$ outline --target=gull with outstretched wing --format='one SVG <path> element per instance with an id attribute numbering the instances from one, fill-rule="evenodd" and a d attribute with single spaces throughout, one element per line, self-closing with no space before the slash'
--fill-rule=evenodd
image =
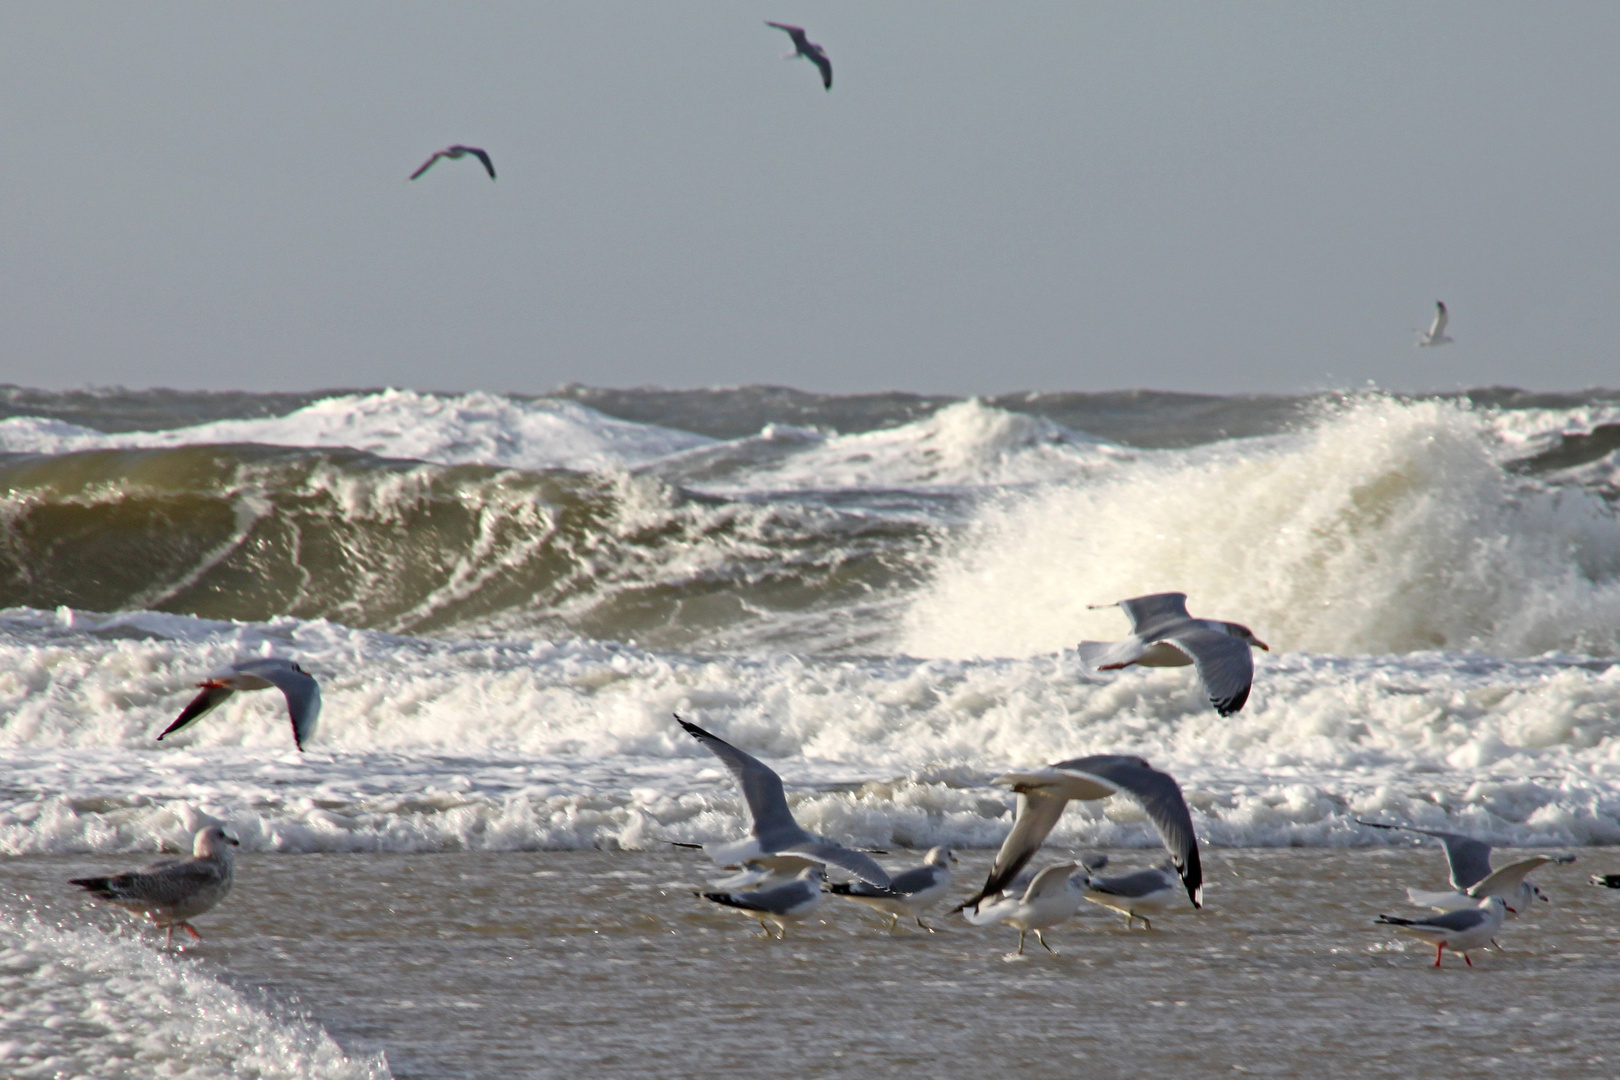
<path id="1" fill-rule="evenodd" d="M 765 24 L 788 33 L 795 46 L 795 52 L 784 55 L 784 59 L 803 57 L 813 62 L 820 71 L 825 89 L 830 91 L 832 83 L 832 65 L 824 49 L 819 45 L 808 40 L 806 32 L 802 27 L 769 21 Z"/>
<path id="2" fill-rule="evenodd" d="M 1269 647 L 1246 626 L 1232 622 L 1193 618 L 1186 612 L 1186 593 L 1170 592 L 1143 596 L 1093 608 L 1120 606 L 1132 623 L 1132 637 L 1113 643 L 1082 641 L 1077 648 L 1084 663 L 1098 671 L 1118 670 L 1131 665 L 1168 667 L 1194 665 L 1210 700 L 1219 715 L 1226 716 L 1238 712 L 1249 698 L 1254 672 L 1250 646 L 1269 651 Z"/>
<path id="3" fill-rule="evenodd" d="M 301 752 L 314 733 L 321 708 L 321 694 L 317 681 L 295 662 L 277 657 L 265 657 L 239 662 L 212 674 L 197 684 L 201 691 L 169 726 L 157 736 L 158 740 L 186 728 L 230 698 L 236 692 L 276 688 L 282 691 L 287 704 L 296 746 Z"/>

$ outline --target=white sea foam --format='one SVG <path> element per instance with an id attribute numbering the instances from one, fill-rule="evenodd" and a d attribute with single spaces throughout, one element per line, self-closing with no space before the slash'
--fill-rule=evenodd
<path id="1" fill-rule="evenodd" d="M 1218 844 L 1379 843 L 1351 822 L 1356 815 L 1447 824 L 1508 844 L 1620 842 L 1620 667 L 1573 657 L 1514 660 L 1454 654 L 1337 658 L 1295 653 L 1262 661 L 1254 697 L 1238 716 L 1217 718 L 1186 669 L 1134 671 L 1106 681 L 1084 679 L 1073 656 L 991 661 L 683 656 L 595 642 L 433 642 L 293 620 L 246 626 L 151 614 L 117 617 L 13 611 L 0 618 L 0 740 L 9 781 L 0 797 L 0 853 L 141 852 L 184 844 L 194 810 L 226 820 L 251 851 L 387 851 L 647 846 L 733 837 L 746 828 L 730 778 L 669 719 L 676 709 L 774 762 L 806 826 L 871 845 L 996 844 L 1010 821 L 1011 797 L 990 782 L 1003 770 L 1094 752 L 1139 752 L 1187 786 L 1201 836 Z M 173 718 L 199 672 L 267 646 L 308 666 L 322 680 L 325 703 L 318 740 L 304 756 L 292 749 L 283 705 L 273 693 L 242 694 L 189 730 L 158 745 L 151 738 Z M 1153 844 L 1132 805 L 1116 800 L 1073 811 L 1056 835 L 1061 843 Z"/>
<path id="2" fill-rule="evenodd" d="M 311 1022 L 281 1014 L 211 976 L 204 965 L 172 959 L 131 939 L 97 931 L 49 925 L 30 916 L 0 912 L 0 1073 L 14 1078 L 93 1077 L 102 1080 L 137 1080 L 148 1077 L 220 1078 L 249 1076 L 272 1080 L 381 1080 L 391 1075 L 382 1058 L 350 1058 L 324 1031 Z"/>
<path id="3" fill-rule="evenodd" d="M 671 429 L 618 420 L 569 401 L 519 401 L 496 394 L 476 393 L 450 397 L 391 389 L 380 393 L 331 397 L 279 418 L 223 421 L 163 431 L 108 434 L 54 420 L 23 416 L 0 421 L 0 452 L 57 454 L 84 450 L 240 443 L 309 447 L 348 447 L 384 456 L 451 465 L 477 463 L 532 470 L 555 467 L 602 471 L 622 468 L 711 442 L 708 438 Z"/>
<path id="4" fill-rule="evenodd" d="M 1439 402 L 1408 404 L 1378 399 L 1356 402 L 1299 435 L 1227 443 L 1194 451 L 1146 454 L 1102 482 L 1057 484 L 995 503 L 937 571 L 910 611 L 903 648 L 926 656 L 1017 656 L 1052 651 L 1081 639 L 1120 637 L 1126 626 L 1117 611 L 1088 611 L 1087 606 L 1158 591 L 1186 591 L 1195 614 L 1243 621 L 1275 647 L 1342 654 L 1477 649 L 1505 655 L 1531 655 L 1553 649 L 1614 654 L 1620 643 L 1620 525 L 1604 500 L 1576 489 L 1552 490 L 1503 472 L 1478 412 Z"/>

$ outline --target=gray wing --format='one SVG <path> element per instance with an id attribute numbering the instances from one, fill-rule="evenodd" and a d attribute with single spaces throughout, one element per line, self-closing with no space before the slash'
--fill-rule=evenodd
<path id="1" fill-rule="evenodd" d="M 1443 335 L 1448 322 L 1448 311 L 1443 301 L 1436 301 L 1436 314 L 1430 330 L 1430 338 L 1437 338 Z"/>
<path id="2" fill-rule="evenodd" d="M 1555 861 L 1551 856 L 1534 856 L 1505 866 L 1493 872 L 1468 889 L 1467 895 L 1478 900 L 1493 895 L 1506 897 L 1512 892 L 1516 890 L 1527 875 L 1539 867 Z"/>
<path id="3" fill-rule="evenodd" d="M 156 737 L 159 742 L 166 736 L 189 726 L 224 702 L 235 692 L 231 687 L 203 683 L 201 692 L 189 702 L 180 715 L 162 732 Z"/>
<path id="4" fill-rule="evenodd" d="M 1069 800 L 1038 788 L 1019 793 L 1014 825 L 999 850 L 985 883 L 977 893 L 960 906 L 965 908 L 974 907 L 983 899 L 1004 891 L 1040 847 L 1061 816 Z"/>
<path id="5" fill-rule="evenodd" d="M 833 79 L 832 65 L 825 52 L 820 47 L 813 47 L 805 53 L 819 70 L 821 74 L 825 89 L 830 91 Z"/>
<path id="6" fill-rule="evenodd" d="M 1066 862 L 1047 867 L 1037 874 L 1021 898 L 1027 903 L 1040 899 L 1050 894 L 1064 889 L 1069 878 L 1078 868 L 1078 863 Z"/>
<path id="7" fill-rule="evenodd" d="M 805 833 L 805 839 L 777 848 L 774 853 L 788 853 L 802 855 L 817 862 L 838 867 L 865 881 L 882 888 L 888 888 L 893 883 L 885 870 L 867 855 L 843 847 L 833 842 Z"/>
<path id="8" fill-rule="evenodd" d="M 492 180 L 496 179 L 496 173 L 490 155 L 485 151 L 481 149 L 472 147 L 465 147 L 466 151 L 477 157 L 482 163 Z"/>
<path id="9" fill-rule="evenodd" d="M 1133 636 L 1118 642 L 1105 642 L 1083 641 L 1078 644 L 1078 652 L 1083 662 L 1094 671 L 1109 670 L 1130 665 L 1142 657 L 1149 647 L 1141 637 Z"/>
<path id="10" fill-rule="evenodd" d="M 770 847 L 781 841 L 781 851 L 791 850 L 793 845 L 810 837 L 793 818 L 786 802 L 783 786 L 779 776 L 762 762 L 703 729 L 676 716 L 677 723 L 714 754 L 734 776 L 741 789 L 752 819 L 752 834 L 761 840 L 762 847 Z M 887 884 L 887 876 L 879 869 L 882 883 Z"/>
<path id="11" fill-rule="evenodd" d="M 925 865 L 912 868 L 891 877 L 890 889 L 894 892 L 909 895 L 921 892 L 938 884 L 941 878 L 949 873 L 948 867 L 937 865 Z"/>
<path id="12" fill-rule="evenodd" d="M 766 25 L 788 33 L 797 49 L 802 52 L 807 51 L 810 44 L 805 30 L 801 27 L 788 24 L 767 21 Z"/>
<path id="13" fill-rule="evenodd" d="M 1155 628 L 1172 622 L 1191 619 L 1185 606 L 1188 595 L 1178 592 L 1170 592 L 1143 596 L 1120 601 L 1117 605 L 1123 610 L 1132 623 L 1132 633 L 1147 636 Z"/>
<path id="14" fill-rule="evenodd" d="M 1092 878 L 1089 887 L 1096 892 L 1132 899 L 1149 895 L 1174 884 L 1176 877 L 1159 869 L 1148 869 L 1129 874 L 1104 879 Z"/>
<path id="15" fill-rule="evenodd" d="M 301 752 L 314 733 L 321 708 L 321 694 L 317 681 L 306 672 L 279 658 L 270 658 L 236 665 L 236 670 L 261 677 L 281 690 L 286 700 L 296 746 Z"/>
<path id="16" fill-rule="evenodd" d="M 436 162 L 446 154 L 443 150 L 435 153 L 414 172 L 410 176 L 408 179 L 413 180 L 417 179 L 429 169 Z"/>
<path id="17" fill-rule="evenodd" d="M 1466 908 L 1416 920 L 1406 920 L 1405 925 L 1432 927 L 1457 932 L 1469 930 L 1488 920 L 1488 913 L 1482 908 Z"/>
<path id="18" fill-rule="evenodd" d="M 1249 643 L 1221 632 L 1200 628 L 1189 628 L 1162 639 L 1192 658 L 1211 704 L 1221 716 L 1228 716 L 1240 710 L 1249 696 L 1253 678 L 1253 661 Z"/>
<path id="19" fill-rule="evenodd" d="M 705 898 L 729 906 L 779 915 L 809 900 L 811 892 L 820 891 L 815 884 L 802 880 L 795 880 L 778 885 L 747 892 L 733 893 L 704 893 Z"/>
<path id="20" fill-rule="evenodd" d="M 1410 826 L 1383 824 L 1357 819 L 1358 824 L 1378 828 L 1411 832 L 1433 837 L 1441 841 L 1447 857 L 1450 873 L 1450 883 L 1457 892 L 1465 892 L 1491 874 L 1490 859 L 1491 845 L 1459 834 Z"/>
<path id="21" fill-rule="evenodd" d="M 1123 755 L 1098 755 L 1055 764 L 1054 769 L 1090 776 L 1112 785 L 1132 797 L 1142 808 L 1154 826 L 1194 906 L 1201 907 L 1201 863 L 1191 815 L 1180 787 L 1170 775 L 1153 768 L 1140 758 Z"/>
<path id="22" fill-rule="evenodd" d="M 131 872 L 118 875 L 108 880 L 108 890 L 122 900 L 171 907 L 182 905 L 200 892 L 219 887 L 225 876 L 223 866 L 211 860 L 197 859 L 178 863 L 153 872 Z"/>

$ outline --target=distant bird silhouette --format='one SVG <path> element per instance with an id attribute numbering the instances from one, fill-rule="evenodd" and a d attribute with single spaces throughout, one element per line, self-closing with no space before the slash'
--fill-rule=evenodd
<path id="1" fill-rule="evenodd" d="M 1430 329 L 1424 334 L 1420 334 L 1417 344 L 1420 347 L 1436 347 L 1453 342 L 1453 338 L 1446 336 L 1445 332 L 1449 317 L 1447 307 L 1443 301 L 1436 301 L 1436 314 Z"/>
<path id="2" fill-rule="evenodd" d="M 415 180 L 423 174 L 436 162 L 442 158 L 457 160 L 469 154 L 479 158 L 492 180 L 496 179 L 496 173 L 489 154 L 484 149 L 460 145 L 454 145 L 435 153 L 410 176 L 409 180 Z"/>
<path id="3" fill-rule="evenodd" d="M 795 52 L 783 55 L 785 60 L 801 56 L 809 60 L 819 68 L 825 88 L 830 91 L 832 84 L 832 66 L 829 58 L 821 46 L 808 40 L 805 30 L 801 27 L 767 21 L 766 25 L 779 29 L 789 34 L 795 46 Z"/>

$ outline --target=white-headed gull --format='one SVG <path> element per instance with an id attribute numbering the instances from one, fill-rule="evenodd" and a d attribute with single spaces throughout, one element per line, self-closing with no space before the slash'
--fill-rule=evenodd
<path id="1" fill-rule="evenodd" d="M 1020 931 L 1017 956 L 1023 953 L 1027 933 L 1033 932 L 1047 952 L 1054 952 L 1044 939 L 1041 931 L 1069 919 L 1078 911 L 1082 898 L 1082 887 L 1077 863 L 1066 862 L 1047 867 L 1037 874 L 1023 894 L 1017 897 L 1004 895 L 989 903 L 978 902 L 962 909 L 963 917 L 974 926 L 1002 922 Z"/>
<path id="2" fill-rule="evenodd" d="M 767 868 L 779 868 L 775 860 L 796 859 L 805 863 L 834 865 L 865 881 L 885 889 L 891 885 L 890 877 L 871 857 L 805 831 L 791 816 L 780 777 L 762 762 L 705 730 L 676 716 L 678 724 L 719 758 L 735 778 L 742 792 L 752 820 L 751 837 L 721 845 L 704 845 L 705 852 L 720 866 L 742 865 L 752 860 Z"/>
<path id="3" fill-rule="evenodd" d="M 812 865 L 803 870 L 796 878 L 786 882 L 745 891 L 699 893 L 702 897 L 715 903 L 743 910 L 758 919 L 767 937 L 771 936 L 769 923 L 774 923 L 778 929 L 777 938 L 785 937 L 785 923 L 799 921 L 809 916 L 820 903 L 823 895 L 822 886 L 825 876 L 821 865 Z"/>
<path id="4" fill-rule="evenodd" d="M 285 696 L 297 748 L 301 751 L 314 734 L 321 707 L 321 695 L 317 681 L 296 663 L 282 658 L 268 657 L 239 662 L 209 676 L 197 684 L 203 690 L 185 708 L 176 720 L 157 736 L 158 740 L 185 728 L 227 700 L 235 692 L 279 688 Z"/>
<path id="5" fill-rule="evenodd" d="M 194 858 L 160 860 L 141 869 L 106 877 L 71 879 L 69 883 L 82 887 L 93 896 L 149 918 L 158 927 L 167 929 L 166 943 L 172 943 L 176 927 L 186 930 L 196 940 L 202 935 L 187 921 L 215 907 L 229 893 L 233 882 L 232 848 L 240 843 L 216 824 L 198 831 L 194 838 Z"/>
<path id="6" fill-rule="evenodd" d="M 1124 792 L 1140 805 L 1156 829 L 1194 907 L 1201 906 L 1202 877 L 1199 853 L 1190 813 L 1178 784 L 1169 774 L 1158 771 L 1141 758 L 1123 755 L 1096 755 L 1058 763 L 1040 770 L 1002 775 L 995 782 L 1011 786 L 1019 795 L 1014 825 L 1001 846 L 981 892 L 964 903 L 964 908 L 1006 889 L 1048 836 L 1070 800 L 1099 800 Z"/>
<path id="7" fill-rule="evenodd" d="M 786 54 L 784 58 L 789 59 L 802 56 L 815 64 L 820 71 L 825 89 L 830 90 L 832 83 L 832 65 L 824 49 L 819 45 L 809 41 L 804 28 L 793 25 L 767 21 L 766 25 L 779 29 L 789 34 L 795 46 L 795 52 Z"/>
<path id="8" fill-rule="evenodd" d="M 1241 623 L 1192 618 L 1187 611 L 1185 593 L 1173 592 L 1142 596 L 1096 607 L 1120 606 L 1132 623 L 1132 637 L 1113 643 L 1082 641 L 1078 647 L 1082 660 L 1097 671 L 1114 670 L 1130 666 L 1195 666 L 1213 707 L 1223 717 L 1241 710 L 1249 695 L 1254 674 L 1250 646 L 1269 651 L 1269 647 Z"/>
<path id="9" fill-rule="evenodd" d="M 1573 863 L 1576 857 L 1567 854 L 1531 856 L 1493 871 L 1491 867 L 1491 845 L 1460 834 L 1408 826 L 1385 824 L 1357 819 L 1358 824 L 1381 829 L 1416 833 L 1440 839 L 1448 861 L 1450 890 L 1407 889 L 1409 901 L 1416 906 L 1446 911 L 1474 908 L 1480 899 L 1493 895 L 1502 896 L 1506 905 L 1508 918 L 1514 918 L 1528 910 L 1536 899 L 1546 902 L 1550 899 L 1525 877 L 1533 870 L 1550 863 L 1563 865 Z"/>
<path id="10" fill-rule="evenodd" d="M 934 847 L 926 855 L 923 865 L 891 875 L 891 885 L 886 889 L 863 882 L 837 883 L 830 886 L 829 891 L 890 915 L 888 929 L 893 932 L 901 917 L 913 917 L 919 927 L 933 933 L 933 928 L 922 921 L 921 914 L 946 896 L 952 881 L 950 863 L 957 861 L 951 850 L 945 847 Z"/>
<path id="11" fill-rule="evenodd" d="M 415 181 L 440 159 L 457 160 L 469 155 L 476 157 L 483 165 L 492 181 L 496 179 L 496 172 L 489 154 L 483 149 L 461 145 L 454 145 L 436 152 L 408 178 Z"/>
<path id="12" fill-rule="evenodd" d="M 1443 301 L 1436 301 L 1436 314 L 1429 330 L 1425 333 L 1420 334 L 1417 344 L 1420 347 L 1437 347 L 1453 342 L 1453 338 L 1446 336 L 1445 331 L 1449 318 L 1447 307 Z"/>
<path id="13" fill-rule="evenodd" d="M 1153 929 L 1147 915 L 1164 913 L 1182 905 L 1184 893 L 1178 876 L 1170 865 L 1161 865 L 1127 874 L 1107 877 L 1096 876 L 1089 871 L 1100 867 L 1098 862 L 1087 860 L 1087 874 L 1083 877 L 1084 899 L 1127 915 L 1127 929 L 1139 918 L 1147 929 Z"/>
<path id="14" fill-rule="evenodd" d="M 1398 932 L 1418 937 L 1436 946 L 1435 967 L 1440 967 L 1443 950 L 1449 949 L 1462 955 L 1468 966 L 1473 967 L 1468 951 L 1488 945 L 1500 929 L 1506 914 L 1506 904 L 1500 896 L 1490 896 L 1478 901 L 1477 906 L 1418 919 L 1379 915 L 1376 923 L 1395 927 Z"/>

